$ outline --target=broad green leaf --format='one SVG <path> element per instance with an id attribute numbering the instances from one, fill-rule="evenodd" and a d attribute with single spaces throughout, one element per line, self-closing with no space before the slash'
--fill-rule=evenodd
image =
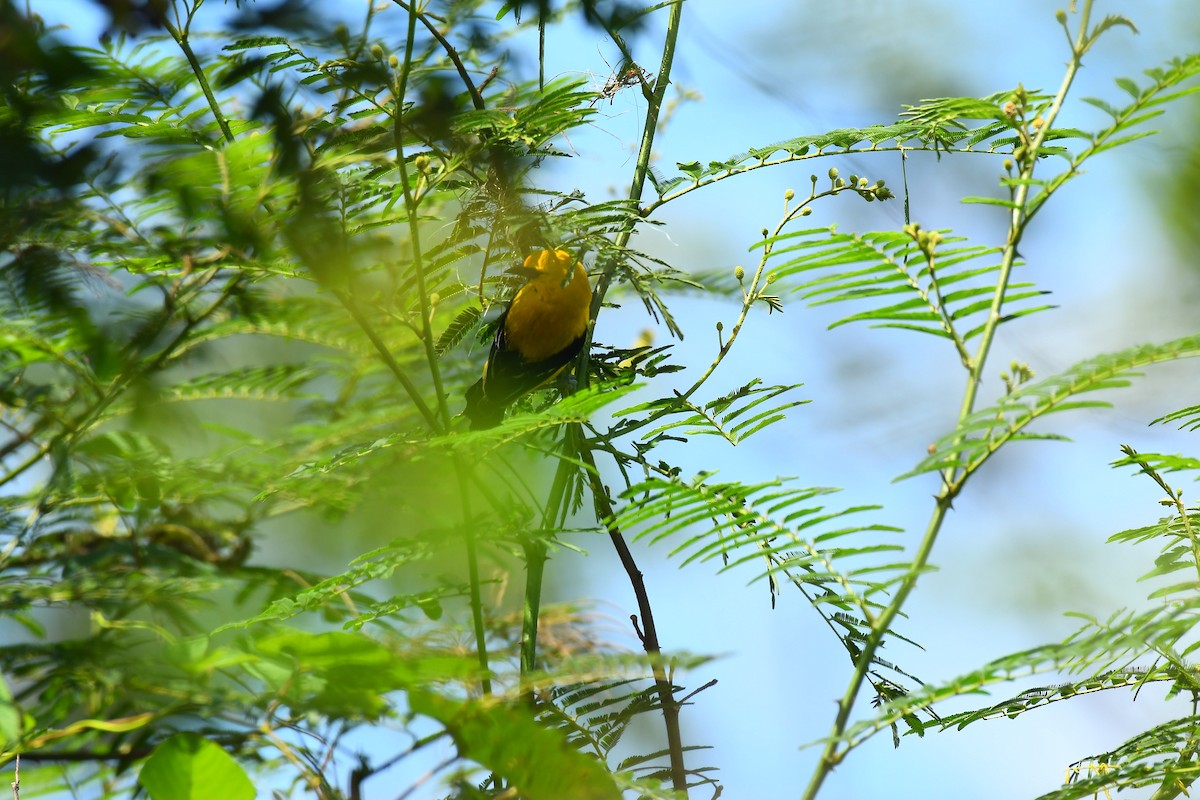
<path id="1" fill-rule="evenodd" d="M 250 800 L 256 796 L 256 792 L 248 776 L 239 764 L 217 745 L 198 734 L 185 732 L 177 734 L 160 743 L 142 767 L 138 780 L 152 800 Z"/>
<path id="2" fill-rule="evenodd" d="M 22 728 L 22 713 L 20 708 L 16 703 L 5 677 L 0 674 L 0 750 L 7 750 L 10 745 L 5 743 L 14 743 L 19 739 Z"/>
<path id="3" fill-rule="evenodd" d="M 409 694 L 409 705 L 413 711 L 435 719 L 446 727 L 462 756 L 478 763 L 494 775 L 513 787 L 520 796 L 529 800 L 619 800 L 621 793 L 605 766 L 594 758 L 570 746 L 559 732 L 542 726 L 521 706 L 491 698 L 462 701 L 445 697 L 426 691 L 414 691 Z"/>

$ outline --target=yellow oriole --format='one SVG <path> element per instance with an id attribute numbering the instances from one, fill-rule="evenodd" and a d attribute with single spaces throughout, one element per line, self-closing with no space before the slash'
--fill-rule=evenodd
<path id="1" fill-rule="evenodd" d="M 527 257 L 523 266 L 508 270 L 527 279 L 498 321 L 497 329 L 481 379 L 467 389 L 465 414 L 470 420 L 472 431 L 498 425 L 507 407 L 518 398 L 551 380 L 566 367 L 582 348 L 589 320 L 591 293 L 585 269 L 569 252 L 561 250 L 540 250 Z"/>

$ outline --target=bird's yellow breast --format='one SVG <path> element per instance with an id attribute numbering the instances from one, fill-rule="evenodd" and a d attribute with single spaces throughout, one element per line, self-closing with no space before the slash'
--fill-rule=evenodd
<path id="1" fill-rule="evenodd" d="M 505 332 L 508 347 L 517 352 L 526 362 L 538 362 L 549 358 L 569 347 L 587 329 L 591 292 L 585 269 L 564 251 L 544 251 L 537 267 L 539 274 L 522 287 L 511 303 L 506 315 Z M 572 269 L 570 282 L 565 281 L 568 269 Z"/>

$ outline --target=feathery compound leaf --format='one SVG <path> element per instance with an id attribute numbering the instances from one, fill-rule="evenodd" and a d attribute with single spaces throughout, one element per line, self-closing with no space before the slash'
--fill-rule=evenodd
<path id="1" fill-rule="evenodd" d="M 438 338 L 434 351 L 440 356 L 444 356 L 446 352 L 459 343 L 479 322 L 483 315 L 482 309 L 477 306 L 469 306 L 458 313 Z"/>
<path id="2" fill-rule="evenodd" d="M 1143 466 L 1159 472 L 1200 471 L 1200 459 L 1173 454 L 1139 452 L 1114 461 L 1111 466 L 1115 467 L 1128 466 Z"/>
<path id="3" fill-rule="evenodd" d="M 398 569 L 432 556 L 432 549 L 419 539 L 406 537 L 357 557 L 350 568 L 342 573 L 325 579 L 290 596 L 274 600 L 261 612 L 249 618 L 226 623 L 213 631 L 214 635 L 226 630 L 247 628 L 267 622 L 283 622 L 296 616 L 342 602 L 347 594 L 363 584 L 377 580 L 387 580 Z M 406 607 L 428 608 L 443 594 L 460 594 L 447 586 L 416 594 L 393 595 L 388 602 L 391 615 Z M 352 627 L 358 628 L 378 616 L 378 612 L 374 610 L 356 617 Z M 361 598 L 360 603 L 372 604 L 370 599 Z"/>
<path id="4" fill-rule="evenodd" d="M 317 376 L 316 371 L 307 365 L 285 364 L 262 367 L 249 367 L 222 373 L 204 375 L 172 385 L 168 390 L 171 397 L 177 400 L 231 399 L 283 400 L 315 396 L 302 394 L 298 390 Z"/>
<path id="5" fill-rule="evenodd" d="M 557 728 L 577 750 L 589 749 L 598 757 L 605 758 L 619 742 L 631 722 L 641 714 L 661 708 L 656 688 L 647 678 L 598 679 L 591 682 L 562 685 L 563 676 L 556 676 L 556 685 L 550 687 L 550 702 L 539 704 L 539 721 L 550 727 Z M 648 672 L 647 665 L 642 664 L 643 671 Z"/>
<path id="6" fill-rule="evenodd" d="M 584 423 L 597 411 L 617 400 L 623 395 L 640 387 L 636 384 L 623 385 L 613 382 L 594 385 L 566 396 L 534 413 L 512 413 L 501 423 L 491 428 L 476 431 L 462 432 L 432 440 L 432 445 L 453 448 L 473 448 L 482 446 L 490 450 L 507 442 L 515 441 L 534 431 L 554 429 L 567 423 Z"/>
<path id="7" fill-rule="evenodd" d="M 1187 716 L 1161 724 L 1128 740 L 1115 749 L 1081 759 L 1070 766 L 1067 781 L 1060 789 L 1041 795 L 1037 800 L 1076 800 L 1111 795 L 1109 790 L 1154 786 L 1165 787 L 1172 792 L 1163 796 L 1187 796 L 1187 787 L 1194 781 L 1196 734 L 1200 721 L 1199 716 Z"/>
<path id="8" fill-rule="evenodd" d="M 1179 410 L 1153 420 L 1151 424 L 1177 423 L 1180 430 L 1185 428 L 1191 431 L 1195 431 L 1200 430 L 1200 405 L 1193 405 Z"/>
<path id="9" fill-rule="evenodd" d="M 820 532 L 822 528 L 851 514 L 878 509 L 873 505 L 830 511 L 809 501 L 837 490 L 825 488 L 786 489 L 780 480 L 751 485 L 735 483 L 710 483 L 705 473 L 690 481 L 654 478 L 631 487 L 620 496 L 628 502 L 617 516 L 616 525 L 634 531 L 634 538 L 657 542 L 682 533 L 684 538 L 669 554 L 683 557 L 683 564 L 722 558 L 722 572 L 744 563 L 761 560 L 767 567 L 758 577 L 769 577 L 778 572 L 786 582 L 819 585 L 821 595 L 813 602 L 831 602 L 843 610 L 855 606 L 864 617 L 870 617 L 868 596 L 882 589 L 887 581 L 864 577 L 880 568 L 869 560 L 858 569 L 846 571 L 838 564 L 845 559 L 897 550 L 898 545 L 873 543 L 845 544 L 841 538 L 871 532 L 896 532 L 896 528 L 879 525 L 854 526 Z"/>
<path id="10" fill-rule="evenodd" d="M 983 330 L 982 320 L 962 334 L 958 329 L 959 323 L 979 318 L 990 310 L 995 290 L 994 277 L 1001 264 L 979 261 L 996 255 L 997 248 L 962 244 L 963 238 L 945 236 L 945 232 L 927 233 L 919 229 L 845 234 L 832 227 L 789 232 L 753 245 L 769 247 L 772 272 L 778 279 L 817 273 L 792 288 L 813 306 L 844 302 L 867 301 L 871 307 L 833 322 L 830 327 L 865 321 L 877 326 L 912 330 L 950 339 L 960 347 Z M 1007 321 L 1050 307 L 1032 306 L 1025 302 L 1045 294 L 1028 283 L 1008 284 L 1004 300 Z M 936 247 L 920 250 L 914 235 L 935 237 Z"/>
<path id="11" fill-rule="evenodd" d="M 762 380 L 756 378 L 734 391 L 699 406 L 682 397 L 665 398 L 622 410 L 614 416 L 624 416 L 648 410 L 656 417 L 678 414 L 686 416 L 671 420 L 642 435 L 644 441 L 683 427 L 682 436 L 713 435 L 721 437 L 735 446 L 760 430 L 783 419 L 787 409 L 810 402 L 806 400 L 790 400 L 760 409 L 762 405 L 797 388 L 801 385 L 761 386 Z M 615 430 L 618 434 L 624 427 L 637 426 L 639 421 L 635 420 L 618 426 Z"/>
<path id="12" fill-rule="evenodd" d="M 287 296 L 279 301 L 264 304 L 251 314 L 235 316 L 209 325 L 198 331 L 185 346 L 179 348 L 179 354 L 186 353 L 200 345 L 238 335 L 249 334 L 277 337 L 293 341 L 314 344 L 334 350 L 356 355 L 368 352 L 361 336 L 361 331 L 348 321 L 343 309 L 324 298 L 296 296 Z"/>
<path id="13" fill-rule="evenodd" d="M 930 454 L 910 471 L 898 476 L 898 480 L 929 472 L 960 468 L 970 472 L 977 470 L 1000 446 L 1012 439 L 1059 439 L 1056 435 L 1024 433 L 1024 429 L 1034 420 L 1053 412 L 1085 407 L 1107 407 L 1107 402 L 1073 400 L 1077 395 L 1127 385 L 1139 367 L 1200 355 L 1200 336 L 1192 336 L 1157 345 L 1145 345 L 1084 361 L 1064 373 L 1024 387 L 1001 399 L 996 405 L 976 412 L 964 419 L 960 425 L 933 445 Z"/>
<path id="14" fill-rule="evenodd" d="M 1012 97 L 1012 91 L 1004 91 L 982 98 L 946 98 L 926 100 L 917 106 L 906 106 L 901 119 L 894 124 L 838 129 L 821 134 L 799 136 L 710 162 L 705 166 L 698 161 L 676 163 L 682 175 L 669 177 L 653 170 L 649 175 L 662 203 L 701 186 L 733 175 L 764 167 L 840 153 L 876 150 L 894 150 L 902 146 L 910 150 L 957 150 L 972 153 L 980 143 L 991 142 L 986 152 L 999 152 L 998 148 L 1009 148 L 1016 140 L 1015 136 L 1003 136 L 1012 133 L 1014 122 L 1003 113 L 1003 104 Z M 1048 95 L 1029 93 L 1034 103 L 1047 103 Z"/>
<path id="15" fill-rule="evenodd" d="M 838 741 L 856 746 L 911 714 L 952 698 L 970 694 L 986 694 L 989 686 L 1008 683 L 1046 672 L 1070 672 L 1086 676 L 1067 683 L 1031 688 L 1003 701 L 990 703 L 981 708 L 942 716 L 939 728 L 960 728 L 987 719 L 1012 717 L 1070 695 L 1122 688 L 1135 689 L 1147 681 L 1176 681 L 1181 673 L 1172 665 L 1158 665 L 1151 671 L 1129 666 L 1135 660 L 1152 658 L 1159 648 L 1168 646 L 1173 637 L 1190 627 L 1194 609 L 1157 608 L 1141 614 L 1125 611 L 1117 612 L 1104 621 L 1087 618 L 1085 626 L 1062 642 L 1038 647 L 997 658 L 979 669 L 940 683 L 925 685 L 882 704 L 878 716 L 850 725 Z M 1163 631 L 1164 635 L 1148 642 L 1146 631 Z"/>

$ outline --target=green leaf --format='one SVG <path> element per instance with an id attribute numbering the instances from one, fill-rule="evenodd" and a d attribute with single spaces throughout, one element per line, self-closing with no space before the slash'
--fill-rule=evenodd
<path id="1" fill-rule="evenodd" d="M 7 681 L 4 676 L 0 674 L 0 743 L 15 743 L 20 737 L 23 722 L 21 710 L 16 704 Z M 1 745 L 6 748 L 7 744 Z"/>
<path id="2" fill-rule="evenodd" d="M 256 796 L 256 792 L 248 776 L 239 764 L 217 745 L 194 733 L 179 733 L 160 743 L 141 769 L 138 780 L 152 800 L 250 800 Z"/>
<path id="3" fill-rule="evenodd" d="M 445 697 L 426 691 L 415 691 L 409 693 L 409 705 L 414 712 L 436 719 L 447 728 L 461 755 L 476 762 L 509 785 L 522 797 L 531 800 L 620 800 L 621 793 L 606 767 L 596 759 L 572 747 L 557 730 L 544 728 L 524 707 L 491 698 L 462 701 Z"/>
<path id="4" fill-rule="evenodd" d="M 697 181 L 705 174 L 703 168 L 697 160 L 690 162 L 678 162 L 677 166 L 681 171 L 694 180 Z"/>
<path id="5" fill-rule="evenodd" d="M 962 198 L 961 202 L 968 204 L 976 204 L 993 205 L 1011 209 L 1019 208 L 1018 204 L 1010 200 L 999 198 L 980 196 L 967 196 Z"/>
<path id="6" fill-rule="evenodd" d="M 929 472 L 959 468 L 974 471 L 1008 440 L 1030 436 L 1023 429 L 1033 421 L 1054 412 L 1083 407 L 1094 407 L 1098 401 L 1075 400 L 1079 394 L 1124 386 L 1139 367 L 1200 355 L 1200 334 L 1154 345 L 1145 345 L 1083 361 L 1062 374 L 1026 386 L 999 401 L 996 405 L 976 412 L 964 419 L 956 428 L 933 445 L 928 456 L 895 480 L 900 480 Z"/>
<path id="7" fill-rule="evenodd" d="M 1122 15 L 1106 15 L 1093 29 L 1090 34 L 1090 38 L 1094 40 L 1106 31 L 1114 27 L 1121 26 L 1126 27 L 1136 34 L 1138 30 L 1135 24 L 1129 19 Z"/>
<path id="8" fill-rule="evenodd" d="M 1179 423 L 1179 429 L 1187 429 L 1193 431 L 1200 430 L 1200 404 L 1181 409 L 1153 420 L 1151 424 Z"/>
<path id="9" fill-rule="evenodd" d="M 238 51 L 248 49 L 280 45 L 285 45 L 290 46 L 286 38 L 278 36 L 258 36 L 238 40 L 226 46 L 222 49 L 226 51 Z"/>
<path id="10" fill-rule="evenodd" d="M 480 671 L 474 659 L 449 655 L 399 652 L 360 632 L 333 631 L 318 633 L 283 628 L 255 642 L 255 651 L 265 659 L 247 667 L 270 684 L 287 693 L 292 703 L 340 719 L 376 719 L 386 715 L 391 708 L 387 695 L 391 692 L 431 684 L 449 679 L 474 680 Z"/>

